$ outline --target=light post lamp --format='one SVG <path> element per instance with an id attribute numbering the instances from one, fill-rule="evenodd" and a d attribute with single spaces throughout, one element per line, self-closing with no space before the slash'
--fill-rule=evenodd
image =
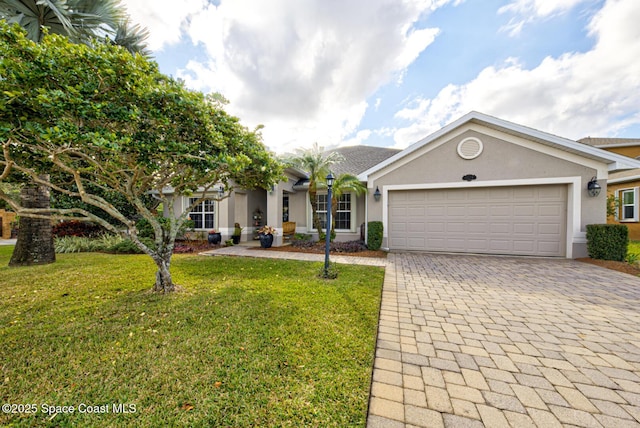
<path id="1" fill-rule="evenodd" d="M 332 208 L 331 204 L 332 200 L 332 187 L 334 180 L 334 176 L 330 173 L 326 176 L 327 192 L 327 208 L 326 225 L 325 248 L 324 278 L 328 278 L 329 274 L 329 258 L 330 246 L 331 224 L 331 214 Z"/>

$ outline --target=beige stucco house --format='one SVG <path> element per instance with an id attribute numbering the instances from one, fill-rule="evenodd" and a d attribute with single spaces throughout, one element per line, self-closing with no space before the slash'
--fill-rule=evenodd
<path id="1" fill-rule="evenodd" d="M 425 251 L 548 256 L 572 258 L 586 256 L 586 224 L 606 222 L 606 188 L 609 174 L 640 167 L 639 161 L 477 112 L 471 112 L 402 151 L 362 146 L 340 149 L 346 161 L 334 166 L 334 173 L 349 172 L 358 176 L 368 189 L 366 196 L 345 195 L 339 206 L 336 240 L 360 239 L 362 225 L 370 221 L 382 221 L 384 228 L 383 247 L 390 250 L 407 251 Z M 286 179 L 270 190 L 236 191 L 228 198 L 202 205 L 202 210 L 192 215 L 202 219 L 198 224 L 202 230 L 213 228 L 221 231 L 225 240 L 232 232 L 235 221 L 243 225 L 243 240 L 253 239 L 255 227 L 267 224 L 282 232 L 283 221 L 296 222 L 296 232 L 311 233 L 311 210 L 305 186 L 306 173 L 287 168 Z M 588 196 L 587 185 L 594 177 L 603 189 L 599 196 Z M 322 212 L 326 198 L 321 195 L 317 204 Z M 275 245 L 281 245 L 281 236 L 276 235 Z"/>

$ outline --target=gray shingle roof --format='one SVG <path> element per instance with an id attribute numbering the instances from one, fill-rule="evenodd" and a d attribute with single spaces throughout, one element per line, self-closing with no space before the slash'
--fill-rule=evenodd
<path id="1" fill-rule="evenodd" d="M 620 146 L 623 145 L 640 145 L 640 138 L 613 138 L 591 137 L 588 137 L 576 140 L 581 143 L 600 148 Z"/>
<path id="2" fill-rule="evenodd" d="M 358 146 L 341 147 L 327 152 L 338 152 L 345 158 L 342 162 L 332 165 L 331 170 L 334 175 L 339 175 L 345 173 L 357 175 L 363 172 L 385 160 L 401 151 L 402 150 L 379 147 L 358 145 Z"/>

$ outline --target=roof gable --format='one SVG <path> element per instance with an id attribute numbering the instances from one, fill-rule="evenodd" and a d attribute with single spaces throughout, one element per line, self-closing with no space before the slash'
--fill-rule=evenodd
<path id="1" fill-rule="evenodd" d="M 635 168 L 640 168 L 640 162 L 631 158 L 594 147 L 524 126 L 481 113 L 473 111 L 410 146 L 404 150 L 363 172 L 359 176 L 360 181 L 368 181 L 369 176 L 406 157 L 452 132 L 466 125 L 475 124 L 516 136 L 574 154 L 592 160 L 602 162 L 608 166 L 608 170 L 612 171 Z"/>

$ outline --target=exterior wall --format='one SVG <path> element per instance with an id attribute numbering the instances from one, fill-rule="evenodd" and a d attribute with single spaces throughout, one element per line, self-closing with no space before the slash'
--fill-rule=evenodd
<path id="1" fill-rule="evenodd" d="M 561 182 L 563 177 L 567 177 L 567 183 L 572 180 L 576 185 L 569 184 L 569 201 L 577 201 L 581 212 L 573 213 L 574 205 L 569 202 L 569 215 L 576 219 L 573 229 L 567 231 L 571 237 L 573 257 L 580 257 L 586 254 L 586 225 L 592 223 L 601 223 L 605 222 L 606 198 L 604 189 L 600 196 L 595 198 L 589 197 L 586 190 L 586 183 L 594 176 L 605 179 L 607 172 L 604 164 L 541 144 L 475 125 L 470 125 L 446 135 L 371 176 L 368 183 L 369 193 L 367 197 L 369 221 L 378 220 L 383 221 L 383 212 L 387 202 L 384 196 L 384 186 L 405 185 L 415 184 L 436 187 L 444 183 L 454 187 L 480 186 L 482 182 L 490 182 L 492 186 L 500 183 L 525 184 L 529 181 L 544 179 Z M 468 137 L 479 138 L 483 144 L 483 152 L 475 159 L 467 160 L 460 157 L 457 152 L 458 143 Z M 383 193 L 383 198 L 377 203 L 372 196 L 377 185 Z M 473 173 L 477 178 L 471 182 L 463 181 L 462 176 Z M 386 231 L 383 246 L 387 246 Z M 575 196 L 572 192 L 580 192 Z"/>
<path id="2" fill-rule="evenodd" d="M 629 233 L 629 240 L 640 240 L 640 222 L 625 221 L 621 222 L 617 221 L 617 216 L 611 216 L 607 218 L 607 223 L 618 224 L 623 224 L 627 226 Z M 631 189 L 636 187 L 640 187 L 640 181 L 633 181 L 633 182 L 610 184 L 607 187 L 607 195 L 614 195 L 618 190 L 627 189 Z"/>

